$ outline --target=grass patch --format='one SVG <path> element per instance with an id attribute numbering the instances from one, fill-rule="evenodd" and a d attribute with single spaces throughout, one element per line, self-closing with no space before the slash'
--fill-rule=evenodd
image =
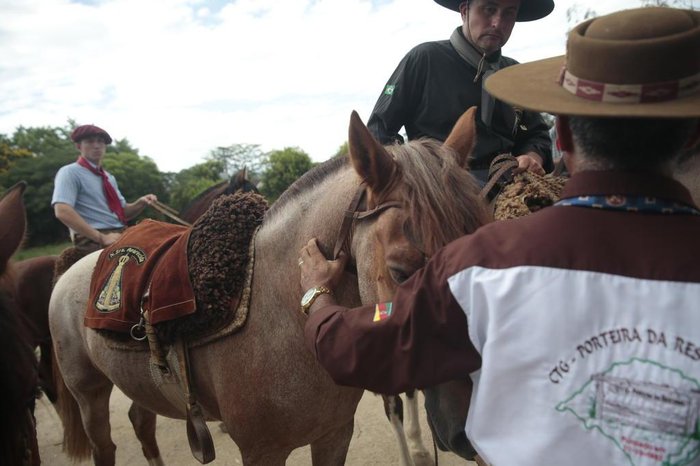
<path id="1" fill-rule="evenodd" d="M 45 245 L 23 249 L 17 252 L 13 257 L 14 261 L 19 261 L 40 256 L 57 255 L 65 249 L 72 246 L 72 242 L 65 242 L 61 243 Z"/>

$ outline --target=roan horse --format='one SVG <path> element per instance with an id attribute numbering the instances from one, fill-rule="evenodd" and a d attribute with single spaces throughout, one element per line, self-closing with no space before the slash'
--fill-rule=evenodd
<path id="1" fill-rule="evenodd" d="M 0 464 L 7 465 L 32 466 L 40 463 L 33 412 L 37 384 L 36 361 L 32 347 L 29 341 L 21 312 L 17 305 L 14 292 L 14 270 L 10 258 L 23 241 L 26 219 L 22 196 L 27 184 L 21 183 L 11 188 L 0 201 L 0 445 Z"/>
<path id="2" fill-rule="evenodd" d="M 55 268 L 59 256 L 53 255 L 35 257 L 16 262 L 14 268 L 16 291 L 16 297 L 20 308 L 26 316 L 30 338 L 34 347 L 40 349 L 40 359 L 38 368 L 40 388 L 52 403 L 58 401 L 52 375 L 52 342 L 48 322 L 48 307 L 53 285 Z M 204 191 L 197 196 L 179 213 L 179 217 L 187 222 L 192 223 L 205 212 L 213 200 L 222 195 L 235 193 L 239 190 L 245 192 L 251 191 L 257 192 L 256 188 L 246 177 L 246 170 L 242 169 L 235 174 L 227 181 L 222 181 Z"/>
<path id="3" fill-rule="evenodd" d="M 366 211 L 374 214 L 357 216 L 347 243 L 357 274 L 346 273 L 336 291 L 339 301 L 350 306 L 379 301 L 424 263 L 427 255 L 455 237 L 476 230 L 485 215 L 472 176 L 463 169 L 474 143 L 473 112 L 460 120 L 444 145 L 427 140 L 384 148 L 376 142 L 355 112 L 351 117 L 349 133 L 350 165 L 345 158 L 333 159 L 305 174 L 287 190 L 267 213 L 255 240 L 254 276 L 247 322 L 237 333 L 190 349 L 190 364 L 200 404 L 208 418 L 222 420 L 241 453 L 244 464 L 281 465 L 293 449 L 309 444 L 314 465 L 343 465 L 353 432 L 353 417 L 363 390 L 336 385 L 304 346 L 303 331 L 305 316 L 300 312 L 297 251 L 313 236 L 326 251 L 332 250 L 345 214 L 341 206 L 348 205 L 363 179 L 366 183 Z M 78 262 L 57 282 L 50 303 L 49 320 L 62 381 L 75 397 L 59 396 L 59 404 L 73 402 L 58 411 L 76 416 L 63 419 L 67 453 L 76 457 L 92 455 L 96 465 L 115 465 L 115 446 L 111 440 L 109 422 L 109 396 L 115 383 L 133 401 L 129 414 L 149 464 L 162 464 L 155 440 L 155 413 L 182 419 L 184 414 L 159 392 L 149 373 L 149 354 L 145 346 L 131 351 L 117 350 L 107 337 L 83 326 L 90 277 L 99 254 L 94 253 Z"/>

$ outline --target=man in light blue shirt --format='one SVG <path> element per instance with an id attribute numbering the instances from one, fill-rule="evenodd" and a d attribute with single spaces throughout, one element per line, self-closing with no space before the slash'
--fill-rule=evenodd
<path id="1" fill-rule="evenodd" d="M 80 152 L 80 156 L 77 161 L 61 168 L 56 175 L 52 203 L 56 217 L 70 229 L 72 242 L 79 250 L 86 254 L 114 243 L 126 227 L 127 220 L 136 216 L 148 205 L 157 200 L 155 194 L 147 194 L 132 203 L 127 203 L 119 190 L 116 179 L 102 168 L 102 161 L 106 151 L 106 146 L 113 141 L 106 131 L 94 125 L 83 125 L 76 128 L 71 134 L 71 138 Z"/>

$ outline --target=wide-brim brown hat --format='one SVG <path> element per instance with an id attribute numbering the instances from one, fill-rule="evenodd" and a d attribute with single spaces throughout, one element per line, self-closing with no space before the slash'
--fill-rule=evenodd
<path id="1" fill-rule="evenodd" d="M 522 22 L 532 21 L 543 18 L 552 12 L 554 8 L 554 0 L 521 0 L 517 16 L 515 21 Z M 435 2 L 442 6 L 455 11 L 459 11 L 459 5 L 467 0 L 435 0 Z"/>
<path id="2" fill-rule="evenodd" d="M 651 7 L 621 11 L 589 20 L 576 26 L 569 34 L 566 55 L 508 67 L 493 74 L 485 83 L 486 89 L 495 97 L 517 107 L 554 114 L 611 117 L 656 117 L 685 118 L 700 117 L 700 12 L 660 7 Z"/>

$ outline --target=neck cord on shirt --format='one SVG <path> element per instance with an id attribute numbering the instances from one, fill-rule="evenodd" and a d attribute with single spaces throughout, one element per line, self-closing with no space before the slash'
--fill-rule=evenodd
<path id="1" fill-rule="evenodd" d="M 478 63 L 477 67 L 477 71 L 472 83 L 475 83 L 479 80 L 480 76 L 483 72 L 484 64 L 487 55 L 486 50 L 480 48 L 473 39 L 471 35 L 471 29 L 469 26 L 469 11 L 470 7 L 469 2 L 467 2 L 466 9 L 467 32 L 468 32 L 467 36 L 465 37 L 466 41 L 482 54 L 481 58 Z"/>
<path id="2" fill-rule="evenodd" d="M 571 206 L 628 212 L 646 213 L 670 215 L 700 215 L 700 210 L 693 206 L 691 206 L 675 201 L 646 196 L 609 195 L 605 196 L 597 195 L 599 196 L 583 196 L 563 198 L 554 204 L 554 206 Z"/>
<path id="3" fill-rule="evenodd" d="M 462 33 L 461 27 L 457 27 L 453 32 L 450 38 L 450 43 L 460 57 L 468 64 L 476 68 L 476 74 L 473 81 L 476 83 L 481 79 L 481 106 L 479 110 L 481 115 L 481 119 L 485 126 L 490 127 L 495 106 L 495 98 L 488 93 L 483 86 L 483 82 L 489 76 L 500 68 L 500 60 L 496 60 L 492 62 L 487 59 L 486 53 L 482 53 L 477 50 L 474 45 L 467 40 Z"/>

